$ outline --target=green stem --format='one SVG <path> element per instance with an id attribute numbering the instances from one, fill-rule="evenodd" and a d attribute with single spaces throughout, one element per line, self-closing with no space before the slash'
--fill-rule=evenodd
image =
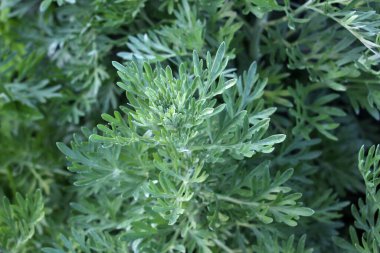
<path id="1" fill-rule="evenodd" d="M 244 201 L 228 196 L 217 194 L 216 195 L 219 200 L 221 200 L 226 201 L 232 203 L 240 205 L 244 205 L 249 206 L 256 207 L 260 206 L 259 203 L 254 202 L 250 202 Z"/>
<path id="2" fill-rule="evenodd" d="M 255 25 L 253 29 L 253 41 L 251 44 L 253 54 L 253 58 L 256 62 L 257 61 L 259 60 L 261 56 L 260 49 L 260 44 L 261 38 L 263 31 L 265 25 L 267 21 L 267 14 L 261 19 L 257 19 Z"/>
<path id="3" fill-rule="evenodd" d="M 265 23 L 265 27 L 272 26 L 274 26 L 282 23 L 288 21 L 288 16 L 286 15 L 281 18 L 274 20 L 269 21 Z M 308 6 L 312 4 L 314 0 L 310 0 L 308 1 L 299 7 L 293 12 L 293 16 L 295 16 L 301 13 L 308 8 Z"/>
<path id="4" fill-rule="evenodd" d="M 228 247 L 222 242 L 217 239 L 212 240 L 214 241 L 216 245 L 220 247 L 222 250 L 223 248 L 223 252 L 230 253 L 236 253 L 233 250 Z"/>

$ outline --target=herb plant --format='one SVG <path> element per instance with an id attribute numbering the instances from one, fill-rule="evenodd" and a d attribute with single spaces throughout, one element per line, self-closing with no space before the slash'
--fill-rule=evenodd
<path id="1" fill-rule="evenodd" d="M 335 252 L 369 253 L 380 252 L 380 145 L 380 38 L 380 4 L 375 0 L 264 0 L 118 0 L 1 0 L 0 6 L 0 252 L 13 253 L 168 252 L 288 253 Z"/>

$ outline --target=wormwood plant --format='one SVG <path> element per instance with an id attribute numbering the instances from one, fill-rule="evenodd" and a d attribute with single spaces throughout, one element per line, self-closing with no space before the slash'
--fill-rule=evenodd
<path id="1" fill-rule="evenodd" d="M 0 0 L 0 252 L 13 253 L 41 252 L 50 253 L 130 252 L 237 253 L 320 253 L 328 252 L 369 253 L 380 252 L 379 197 L 380 151 L 380 77 L 380 6 L 377 0 L 158 0 L 29 0 Z"/>
<path id="2" fill-rule="evenodd" d="M 205 62 L 194 51 L 193 62 L 189 67 L 182 63 L 178 70 L 178 78 L 174 77 L 170 67 L 163 68 L 159 66 L 153 70 L 148 63 L 132 62 L 126 66 L 113 62 L 122 81 L 118 85 L 127 91 L 128 105 L 120 108 L 126 115 L 125 120 L 118 111 L 112 116 L 105 114 L 101 116 L 109 125 L 97 125 L 102 134 L 93 133 L 89 137 L 90 142 L 78 140 L 71 149 L 59 142 L 58 146 L 72 163 L 70 170 L 79 174 L 76 184 L 85 187 L 89 197 L 102 201 L 111 201 L 121 195 L 120 205 L 126 206 L 121 210 L 113 210 L 115 217 L 105 220 L 94 219 L 94 224 L 88 223 L 89 228 L 101 227 L 124 230 L 118 237 L 133 244 L 135 248 L 145 252 L 185 251 L 210 252 L 217 249 L 230 251 L 240 243 L 249 251 L 252 241 L 236 234 L 255 223 L 262 225 L 275 222 L 295 226 L 300 216 L 309 216 L 314 212 L 298 203 L 301 193 L 293 193 L 284 184 L 292 174 L 291 169 L 271 177 L 268 160 L 255 164 L 247 164 L 244 159 L 258 153 L 268 153 L 273 151 L 273 145 L 284 140 L 285 135 L 273 135 L 265 137 L 269 124 L 269 116 L 274 112 L 274 108 L 264 109 L 261 98 L 266 82 L 258 79 L 255 62 L 242 77 L 236 78 L 226 67 L 228 59 L 224 58 L 225 45 L 221 44 L 213 60 L 209 53 Z M 86 206 L 75 204 L 79 211 L 87 213 Z M 108 216 L 109 211 L 96 208 L 96 212 Z M 108 194 L 99 200 L 98 194 L 108 190 Z M 125 215 L 130 218 L 122 221 L 117 218 Z M 217 95 L 222 95 L 218 103 Z"/>

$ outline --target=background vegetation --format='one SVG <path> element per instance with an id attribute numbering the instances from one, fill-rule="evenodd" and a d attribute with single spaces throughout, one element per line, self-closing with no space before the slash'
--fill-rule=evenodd
<path id="1" fill-rule="evenodd" d="M 0 0 L 0 252 L 43 252 L 47 253 L 80 252 L 266 252 L 270 253 L 335 252 L 380 252 L 380 192 L 380 148 L 372 145 L 380 143 L 380 4 L 375 0 L 234 0 Z"/>

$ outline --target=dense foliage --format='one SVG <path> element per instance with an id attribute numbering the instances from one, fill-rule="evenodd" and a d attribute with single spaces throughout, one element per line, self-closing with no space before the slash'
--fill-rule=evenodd
<path id="1" fill-rule="evenodd" d="M 367 253 L 380 252 L 380 106 L 380 3 L 376 0 L 158 0 L 0 0 L 0 252 L 11 253 L 42 252 L 46 253 L 139 252 L 315 253 L 332 252 Z"/>

